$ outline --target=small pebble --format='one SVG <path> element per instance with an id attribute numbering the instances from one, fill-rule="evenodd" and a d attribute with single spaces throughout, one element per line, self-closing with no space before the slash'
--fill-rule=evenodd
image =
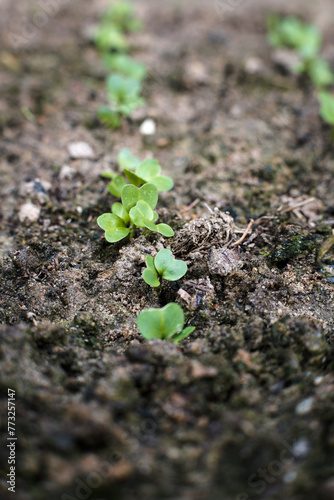
<path id="1" fill-rule="evenodd" d="M 73 142 L 68 145 L 68 150 L 69 154 L 72 159 L 78 159 L 93 158 L 94 156 L 94 152 L 92 148 L 88 143 L 84 142 Z"/>
<path id="2" fill-rule="evenodd" d="M 194 359 L 191 363 L 191 374 L 192 378 L 196 379 L 205 378 L 214 378 L 217 374 L 218 373 L 216 368 L 215 367 L 205 366 L 203 365 L 199 362 L 195 360 Z"/>
<path id="3" fill-rule="evenodd" d="M 26 202 L 28 203 L 23 204 L 20 209 L 19 214 L 18 214 L 20 222 L 22 222 L 26 219 L 27 219 L 33 222 L 37 221 L 39 217 L 40 213 L 40 208 L 32 203 L 30 202 Z"/>
<path id="4" fill-rule="evenodd" d="M 293 454 L 296 457 L 302 457 L 306 456 L 309 452 L 311 448 L 310 443 L 307 439 L 301 438 L 303 439 L 299 439 L 296 443 L 295 442 L 292 448 Z"/>
<path id="5" fill-rule="evenodd" d="M 205 66 L 204 65 L 201 61 L 192 61 L 186 65 L 185 70 L 186 76 L 189 81 L 189 83 L 194 84 L 201 84 L 205 83 L 208 79 L 208 73 Z"/>
<path id="6" fill-rule="evenodd" d="M 146 119 L 140 126 L 140 133 L 143 135 L 154 135 L 156 131 L 156 124 L 154 120 L 150 119 Z"/>
<path id="7" fill-rule="evenodd" d="M 244 67 L 245 71 L 249 74 L 254 74 L 259 73 L 264 69 L 264 65 L 263 61 L 259 58 L 255 57 L 249 57 L 246 61 Z"/>
<path id="8" fill-rule="evenodd" d="M 304 415 L 308 413 L 309 413 L 312 408 L 314 399 L 313 397 L 309 397 L 301 402 L 296 406 L 295 413 L 298 415 Z"/>
<path id="9" fill-rule="evenodd" d="M 59 176 L 59 177 L 61 180 L 68 179 L 70 180 L 73 176 L 75 172 L 75 170 L 71 167 L 68 165 L 63 165 L 60 171 Z"/>

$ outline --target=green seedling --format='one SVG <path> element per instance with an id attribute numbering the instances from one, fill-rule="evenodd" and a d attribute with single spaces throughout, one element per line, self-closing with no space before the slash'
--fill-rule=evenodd
<path id="1" fill-rule="evenodd" d="M 305 23 L 294 17 L 289 17 L 281 19 L 279 16 L 273 15 L 268 18 L 268 39 L 271 44 L 276 47 L 288 47 L 296 50 L 303 59 L 313 59 L 318 53 L 322 44 L 321 36 L 317 28 L 313 25 Z"/>
<path id="2" fill-rule="evenodd" d="M 138 328 L 141 334 L 148 340 L 154 339 L 154 338 L 162 340 L 168 339 L 172 339 L 175 344 L 177 344 L 193 332 L 195 328 L 191 326 L 184 328 L 184 314 L 182 309 L 177 303 L 170 303 L 160 309 L 154 309 L 154 308 L 145 310 L 140 313 L 137 319 Z"/>
<path id="3" fill-rule="evenodd" d="M 122 191 L 123 187 L 127 185 L 125 180 L 123 176 L 119 175 L 116 175 L 112 181 L 112 182 L 108 184 L 108 189 L 110 193 L 116 197 L 122 198 L 121 197 L 122 195 Z"/>
<path id="4" fill-rule="evenodd" d="M 153 185 L 149 183 L 139 188 L 133 185 L 126 185 L 122 190 L 122 204 L 128 213 L 133 224 L 137 227 L 144 227 L 152 231 L 158 232 L 166 237 L 171 237 L 175 234 L 171 227 L 163 223 L 155 224 L 158 218 L 157 214 L 154 210 L 158 200 L 158 189 Z"/>
<path id="5" fill-rule="evenodd" d="M 300 61 L 294 68 L 296 73 L 307 73 L 310 77 L 314 85 L 318 88 L 323 88 L 334 83 L 334 75 L 328 63 L 322 58 L 318 54 L 322 44 L 322 38 L 317 28 L 313 25 L 305 23 L 295 17 L 290 17 L 282 19 L 275 15 L 268 17 L 268 38 L 270 43 L 276 47 L 287 47 L 295 50 L 300 57 Z"/>
<path id="6" fill-rule="evenodd" d="M 320 102 L 320 114 L 323 120 L 330 125 L 331 125 L 332 135 L 333 140 L 334 138 L 334 96 L 327 92 L 323 92 L 325 91 L 319 93 L 318 97 Z"/>
<path id="7" fill-rule="evenodd" d="M 131 112 L 145 104 L 144 99 L 140 97 L 141 87 L 140 81 L 117 74 L 112 74 L 107 79 L 107 92 L 108 98 L 114 109 L 125 116 L 129 116 Z"/>
<path id="8" fill-rule="evenodd" d="M 118 164 L 121 170 L 127 169 L 128 170 L 134 170 L 139 166 L 141 162 L 138 158 L 133 155 L 129 149 L 123 148 L 119 153 L 117 159 Z"/>
<path id="9" fill-rule="evenodd" d="M 125 54 L 103 54 L 103 62 L 106 69 L 136 80 L 141 81 L 145 78 L 147 73 L 145 65 L 133 59 Z"/>
<path id="10" fill-rule="evenodd" d="M 157 187 L 158 191 L 169 191 L 173 186 L 173 181 L 169 176 L 160 175 L 161 171 L 161 167 L 158 162 L 154 159 L 147 159 L 140 163 L 135 170 L 135 173 L 127 169 L 124 169 L 124 172 L 130 182 L 136 186 L 140 186 L 146 183 L 151 183 Z"/>
<path id="11" fill-rule="evenodd" d="M 143 271 L 142 276 L 146 283 L 155 288 L 159 287 L 161 283 L 160 279 L 165 279 L 169 281 L 176 281 L 185 275 L 187 271 L 187 264 L 181 260 L 175 260 L 171 251 L 167 249 L 161 249 L 154 258 L 150 255 L 146 255 L 146 260 L 147 268 Z"/>
<path id="12" fill-rule="evenodd" d="M 158 214 L 154 210 L 158 200 L 158 192 L 156 187 L 151 184 L 146 184 L 139 189 L 132 185 L 127 185 L 122 188 L 121 199 L 123 203 L 113 203 L 111 213 L 105 213 L 98 217 L 97 222 L 100 227 L 105 230 L 105 237 L 107 241 L 113 243 L 121 240 L 129 235 L 134 235 L 134 228 L 145 228 L 161 234 L 166 237 L 170 237 L 175 234 L 171 227 L 163 223 L 155 224 L 158 218 Z"/>
<path id="13" fill-rule="evenodd" d="M 132 3 L 120 1 L 113 4 L 101 19 L 101 22 L 94 35 L 94 41 L 97 47 L 102 53 L 103 62 L 107 70 L 113 72 L 107 79 L 107 96 L 109 101 L 109 105 L 98 108 L 98 116 L 101 122 L 112 129 L 118 128 L 121 124 L 124 117 L 128 117 L 135 109 L 144 105 L 146 101 L 140 96 L 142 89 L 142 82 L 146 75 L 146 69 L 144 65 L 132 59 L 126 54 L 130 47 L 124 33 L 130 31 L 137 31 L 141 28 L 141 24 L 134 16 Z"/>
<path id="14" fill-rule="evenodd" d="M 103 106 L 99 108 L 98 113 L 101 122 L 114 129 L 120 126 L 123 117 L 127 117 L 136 109 L 144 105 L 146 101 L 140 97 L 141 87 L 140 81 L 130 78 L 128 78 L 116 73 L 107 77 L 107 94 L 110 105 L 109 107 Z"/>
<path id="15" fill-rule="evenodd" d="M 108 185 L 108 189 L 110 193 L 114 196 L 118 198 L 121 198 L 122 190 L 125 185 L 127 185 L 126 181 L 123 176 L 114 172 L 108 171 L 106 171 L 101 174 L 103 178 L 111 179 L 111 181 Z"/>
<path id="16" fill-rule="evenodd" d="M 142 28 L 142 24 L 140 20 L 135 17 L 133 9 L 133 3 L 125 1 L 120 1 L 112 4 L 102 18 L 102 22 L 116 26 L 120 31 L 131 32 L 139 32 Z"/>
<path id="17" fill-rule="evenodd" d="M 94 37 L 94 42 L 97 47 L 101 52 L 105 52 L 116 51 L 124 52 L 129 50 L 129 46 L 128 42 L 122 32 L 115 26 L 103 23 L 99 25 L 95 32 Z"/>
<path id="18" fill-rule="evenodd" d="M 146 184 L 140 188 L 132 185 L 126 185 L 122 190 L 121 198 L 123 206 L 128 212 L 140 201 L 145 201 L 153 211 L 156 206 L 158 201 L 158 190 L 154 185 L 150 184 Z"/>
<path id="19" fill-rule="evenodd" d="M 121 124 L 122 120 L 122 116 L 116 111 L 107 107 L 108 106 L 100 106 L 97 113 L 100 120 L 103 124 L 112 129 L 114 129 L 118 128 Z"/>
<path id="20" fill-rule="evenodd" d="M 142 162 L 137 158 L 133 156 L 129 150 L 125 149 L 118 154 L 118 164 L 123 171 L 130 183 L 137 187 L 143 186 L 148 183 L 154 185 L 158 191 L 167 191 L 173 188 L 173 181 L 169 176 L 160 175 L 161 171 L 161 167 L 156 159 L 147 159 Z M 103 172 L 103 177 L 112 179 L 108 186 L 108 188 L 111 194 L 117 197 L 121 197 L 122 190 L 126 183 L 125 178 L 121 175 L 114 172 Z"/>
<path id="21" fill-rule="evenodd" d="M 328 86 L 334 84 L 334 74 L 332 71 L 330 66 L 327 61 L 319 57 L 306 63 L 301 67 L 301 71 L 308 73 L 313 83 L 316 87 L 320 89 Z"/>
<path id="22" fill-rule="evenodd" d="M 322 117 L 328 124 L 333 125 L 334 125 L 334 96 L 327 92 L 320 92 L 319 95 L 319 99 L 321 107 L 320 109 L 320 113 Z"/>
<path id="23" fill-rule="evenodd" d="M 116 197 L 121 198 L 122 188 L 127 184 L 125 179 L 122 175 L 112 172 L 107 171 L 102 173 L 102 177 L 111 179 L 111 181 L 108 185 L 109 192 Z M 126 149 L 122 149 L 119 153 L 117 159 L 118 164 L 121 170 L 127 169 L 128 170 L 135 170 L 137 166 L 142 162 L 133 155 L 130 150 Z"/>

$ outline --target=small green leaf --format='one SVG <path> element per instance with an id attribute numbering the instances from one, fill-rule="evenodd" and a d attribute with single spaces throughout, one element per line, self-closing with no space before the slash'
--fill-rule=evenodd
<path id="1" fill-rule="evenodd" d="M 128 31 L 132 32 L 136 32 L 142 30 L 142 24 L 140 20 L 135 17 L 133 10 L 133 6 L 132 2 L 126 2 L 125 0 L 113 3 L 101 19 L 105 23 L 110 26 L 116 25 L 119 30 L 127 32 Z"/>
<path id="2" fill-rule="evenodd" d="M 158 160 L 152 159 L 147 159 L 140 163 L 136 170 L 136 173 L 139 177 L 146 178 L 150 179 L 159 175 L 161 171 L 161 167 L 157 161 Z"/>
<path id="3" fill-rule="evenodd" d="M 334 81 L 334 75 L 328 63 L 323 58 L 317 58 L 309 62 L 308 71 L 311 78 L 315 86 L 319 88 L 325 87 L 331 85 Z"/>
<path id="4" fill-rule="evenodd" d="M 304 59 L 310 60 L 316 56 L 321 46 L 321 36 L 318 29 L 313 25 L 305 23 L 294 17 L 289 17 L 282 19 L 275 15 L 268 18 L 268 37 L 271 44 L 277 47 L 284 47 L 284 46 L 295 49 L 301 56 Z"/>
<path id="5" fill-rule="evenodd" d="M 146 256 L 146 260 L 147 268 L 143 270 L 142 276 L 145 282 L 151 286 L 154 287 L 159 287 L 160 285 L 160 281 L 159 281 L 157 272 L 154 265 L 154 261 L 153 257 L 149 255 L 150 256 Z"/>
<path id="6" fill-rule="evenodd" d="M 154 265 L 157 270 L 159 274 L 163 274 L 163 273 L 172 263 L 174 259 L 173 255 L 171 251 L 167 249 L 163 249 L 159 251 L 154 259 Z"/>
<path id="7" fill-rule="evenodd" d="M 114 179 L 115 178 L 117 174 L 114 172 L 109 171 L 105 171 L 100 174 L 102 178 L 110 179 Z"/>
<path id="8" fill-rule="evenodd" d="M 140 164 L 136 169 L 135 173 L 137 176 L 145 181 L 154 185 L 157 187 L 158 191 L 167 191 L 173 188 L 173 181 L 169 176 L 160 176 L 161 168 L 158 162 L 154 159 L 147 159 Z"/>
<path id="9" fill-rule="evenodd" d="M 160 275 L 165 279 L 171 281 L 175 281 L 179 279 L 186 274 L 187 270 L 187 266 L 185 262 L 181 260 L 175 260 L 173 256 L 171 250 L 163 249 L 159 251 L 154 260 L 155 267 Z"/>
<path id="10" fill-rule="evenodd" d="M 149 285 L 155 288 L 158 288 L 160 285 L 160 281 L 158 280 L 158 276 L 156 272 L 150 269 L 145 269 L 142 274 L 142 276 L 145 282 Z"/>
<path id="11" fill-rule="evenodd" d="M 166 224 L 162 223 L 161 223 L 157 225 L 155 230 L 160 233 L 164 236 L 166 237 L 170 237 L 174 236 L 174 232 L 170 226 Z"/>
<path id="12" fill-rule="evenodd" d="M 166 176 L 159 176 L 155 178 L 151 178 L 148 182 L 153 183 L 151 184 L 155 185 L 159 192 L 160 191 L 168 191 L 172 189 L 174 184 L 172 179 L 170 177 Z"/>
<path id="13" fill-rule="evenodd" d="M 106 52 L 112 50 L 127 51 L 129 47 L 128 43 L 122 32 L 116 27 L 112 25 L 101 24 L 97 29 L 94 36 L 94 42 L 98 48 L 102 51 Z"/>
<path id="14" fill-rule="evenodd" d="M 196 328 L 192 326 L 188 326 L 178 335 L 177 335 L 174 337 L 173 338 L 174 343 L 177 344 L 182 340 L 191 334 L 195 329 Z"/>
<path id="15" fill-rule="evenodd" d="M 143 270 L 142 276 L 145 282 L 151 286 L 154 287 L 159 287 L 160 283 L 156 269 L 154 265 L 154 259 L 151 255 L 147 255 L 146 258 L 146 262 L 147 268 Z"/>
<path id="16" fill-rule="evenodd" d="M 120 240 L 126 237 L 130 233 L 130 229 L 126 227 L 123 220 L 116 215 L 109 213 L 105 213 L 98 217 L 97 222 L 100 227 L 105 230 L 105 237 L 107 241 L 112 243 Z"/>
<path id="17" fill-rule="evenodd" d="M 98 116 L 101 122 L 107 126 L 113 129 L 115 129 L 119 127 L 121 123 L 121 119 L 120 115 L 116 110 L 103 106 L 101 106 L 98 110 Z"/>
<path id="18" fill-rule="evenodd" d="M 123 187 L 126 186 L 126 182 L 122 175 L 116 175 L 111 183 L 108 184 L 108 189 L 110 193 L 116 197 L 121 197 Z"/>
<path id="19" fill-rule="evenodd" d="M 154 259 L 151 255 L 147 255 L 145 261 L 146 259 L 146 264 L 148 269 L 156 271 L 154 270 L 156 270 L 154 264 Z"/>
<path id="20" fill-rule="evenodd" d="M 180 260 L 174 260 L 170 266 L 162 273 L 162 277 L 167 280 L 171 281 L 175 281 L 179 279 L 185 275 L 187 271 L 187 266 L 185 262 Z"/>
<path id="21" fill-rule="evenodd" d="M 119 167 L 123 170 L 127 169 L 128 170 L 135 170 L 140 163 L 140 160 L 133 155 L 129 149 L 124 148 L 119 152 L 117 160 L 118 162 Z"/>
<path id="22" fill-rule="evenodd" d="M 159 216 L 157 212 L 154 211 L 154 213 L 153 211 L 154 215 L 152 221 L 154 223 L 158 220 Z"/>
<path id="23" fill-rule="evenodd" d="M 327 92 L 319 92 L 318 96 L 320 103 L 320 112 L 321 116 L 325 122 L 331 125 L 334 125 L 334 96 Z"/>
<path id="24" fill-rule="evenodd" d="M 112 205 L 112 213 L 116 215 L 121 218 L 124 222 L 126 224 L 128 224 L 130 222 L 130 218 L 128 213 L 125 209 L 121 203 L 120 203 L 117 202 Z"/>
<path id="25" fill-rule="evenodd" d="M 146 218 L 146 219 L 143 220 L 144 227 L 145 227 L 151 231 L 154 232 L 158 231 L 157 230 L 157 226 L 150 220 Z"/>
<path id="26" fill-rule="evenodd" d="M 139 201 L 138 201 L 135 207 L 131 208 L 130 212 L 129 213 L 131 221 L 138 227 L 148 227 L 146 223 L 152 221 L 154 215 L 153 211 L 146 201 L 141 200 Z"/>
<path id="27" fill-rule="evenodd" d="M 139 187 L 147 183 L 147 181 L 146 181 L 133 172 L 127 169 L 124 169 L 124 173 L 131 184 L 132 184 L 137 187 Z"/>
<path id="28" fill-rule="evenodd" d="M 146 76 L 146 70 L 145 65 L 139 62 L 134 60 L 126 54 L 103 54 L 103 62 L 106 68 L 124 75 L 125 76 L 135 79 L 139 81 L 144 79 Z"/>
<path id="29" fill-rule="evenodd" d="M 139 95 L 141 90 L 141 83 L 137 80 L 125 77 L 117 73 L 115 73 L 108 76 L 107 81 L 107 92 L 110 103 L 114 106 L 114 110 L 128 116 L 136 108 L 143 105 L 144 101 Z"/>
<path id="30" fill-rule="evenodd" d="M 158 192 L 156 187 L 151 184 L 146 184 L 140 188 L 132 185 L 125 185 L 122 190 L 122 196 L 121 194 L 122 203 L 124 207 L 128 212 L 136 205 L 138 201 L 143 200 L 154 210 L 157 204 L 158 200 Z"/>
<path id="31" fill-rule="evenodd" d="M 118 111 L 125 116 L 130 116 L 132 112 L 138 108 L 142 107 L 145 105 L 145 101 L 142 97 L 128 95 L 124 101 L 123 103 L 118 103 L 117 108 Z"/>
<path id="32" fill-rule="evenodd" d="M 182 309 L 177 303 L 171 303 L 160 309 L 148 309 L 141 312 L 137 319 L 138 328 L 141 334 L 148 340 L 155 338 L 160 339 L 167 339 L 180 332 L 183 330 L 184 320 L 184 314 Z"/>

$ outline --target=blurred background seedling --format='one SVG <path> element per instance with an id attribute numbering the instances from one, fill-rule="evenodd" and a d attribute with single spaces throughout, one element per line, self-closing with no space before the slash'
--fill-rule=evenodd
<path id="1" fill-rule="evenodd" d="M 100 23 L 95 32 L 94 37 L 94 41 L 97 48 L 101 54 L 102 61 L 106 69 L 111 74 L 107 77 L 106 84 L 108 105 L 100 106 L 97 113 L 100 120 L 103 124 L 112 129 L 118 128 L 121 124 L 124 118 L 129 117 L 133 111 L 145 104 L 145 100 L 141 96 L 143 88 L 143 81 L 147 75 L 147 71 L 145 65 L 131 58 L 127 53 L 130 49 L 130 45 L 125 34 L 131 32 L 136 32 L 142 30 L 142 24 L 136 17 L 134 13 L 132 2 L 117 2 L 112 5 L 101 18 Z"/>

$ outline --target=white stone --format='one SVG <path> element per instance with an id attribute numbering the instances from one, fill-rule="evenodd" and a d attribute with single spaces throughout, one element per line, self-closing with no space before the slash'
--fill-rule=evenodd
<path id="1" fill-rule="evenodd" d="M 27 219 L 33 222 L 38 220 L 40 213 L 40 208 L 32 203 L 30 202 L 26 202 L 28 203 L 23 204 L 20 209 L 19 214 L 18 214 L 20 222 L 22 222 L 26 219 Z"/>
<path id="2" fill-rule="evenodd" d="M 68 150 L 69 154 L 72 159 L 76 159 L 93 158 L 94 156 L 94 152 L 92 148 L 88 143 L 84 142 L 73 142 L 68 145 Z"/>
<path id="3" fill-rule="evenodd" d="M 145 120 L 144 121 L 140 126 L 140 133 L 143 135 L 154 135 L 156 131 L 156 124 L 154 120 L 149 118 Z"/>
<path id="4" fill-rule="evenodd" d="M 263 61 L 259 58 L 255 57 L 249 57 L 246 61 L 244 66 L 245 70 L 248 74 L 254 74 L 259 73 L 264 69 L 264 65 Z"/>
<path id="5" fill-rule="evenodd" d="M 61 169 L 59 174 L 59 178 L 62 180 L 67 179 L 71 179 L 73 176 L 75 172 L 75 169 L 74 169 L 68 165 L 63 165 Z"/>
<path id="6" fill-rule="evenodd" d="M 293 455 L 296 457 L 302 457 L 306 456 L 309 452 L 311 447 L 310 443 L 307 439 L 303 438 L 302 438 L 293 444 L 292 449 Z"/>
<path id="7" fill-rule="evenodd" d="M 308 413 L 309 413 L 312 408 L 314 399 L 313 397 L 309 397 L 304 400 L 297 405 L 295 411 L 297 415 L 304 415 Z"/>

